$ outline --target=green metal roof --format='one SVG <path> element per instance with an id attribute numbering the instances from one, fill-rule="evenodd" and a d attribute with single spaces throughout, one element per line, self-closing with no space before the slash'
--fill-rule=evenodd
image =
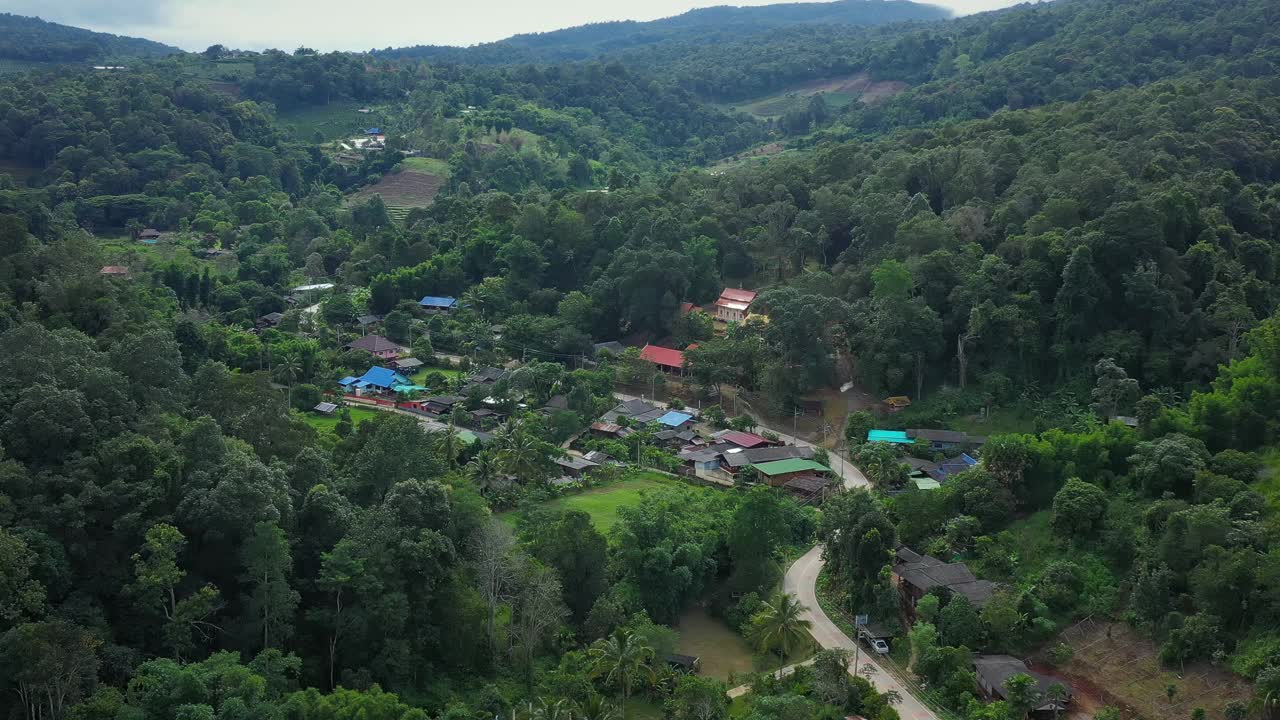
<path id="1" fill-rule="evenodd" d="M 809 459 L 793 458 L 751 465 L 763 474 L 770 476 L 804 471 L 808 470 L 826 472 L 831 472 L 830 468 Z"/>
<path id="2" fill-rule="evenodd" d="M 916 487 L 921 490 L 933 490 L 940 489 L 941 485 L 938 481 L 926 476 L 922 477 L 913 477 L 912 479 Z"/>

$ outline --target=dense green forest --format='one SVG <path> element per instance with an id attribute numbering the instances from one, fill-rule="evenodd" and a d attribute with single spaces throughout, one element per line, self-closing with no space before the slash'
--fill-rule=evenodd
<path id="1" fill-rule="evenodd" d="M 797 3 L 748 7 L 721 6 L 695 9 L 677 16 L 644 22 L 627 21 L 598 23 L 542 33 L 517 35 L 502 41 L 461 48 L 446 46 L 418 46 L 403 48 L 389 48 L 373 53 L 385 57 L 418 58 L 434 62 L 481 64 L 545 63 L 587 59 L 635 48 L 686 42 L 703 45 L 722 43 L 788 27 L 807 25 L 870 26 L 913 21 L 941 20 L 950 16 L 947 10 L 935 6 L 902 0 L 838 0 L 834 2 Z"/>
<path id="2" fill-rule="evenodd" d="M 7 13 L 0 13 L 0 59 L 46 62 L 122 61 L 131 58 L 154 58 L 181 52 L 176 48 L 149 40 L 97 32 Z"/>
<path id="3" fill-rule="evenodd" d="M 827 593 L 878 618 L 899 615 L 888 569 L 899 544 L 967 565 L 1000 588 L 982 609 L 944 591 L 927 596 L 893 643 L 937 706 L 966 720 L 1022 719 L 1035 697 L 979 703 L 970 652 L 1057 656 L 1061 631 L 1085 617 L 1114 619 L 1156 645 L 1164 668 L 1210 667 L 1253 683 L 1253 700 L 1210 707 L 1210 717 L 1263 718 L 1280 686 L 1278 515 L 1280 158 L 1277 6 L 1265 1 L 1063 0 L 950 21 L 855 27 L 784 25 L 815 7 L 756 9 L 718 35 L 697 34 L 722 8 L 652 26 L 591 26 L 450 55 L 210 52 L 134 62 L 126 73 L 54 68 L 0 78 L 0 430 L 0 718 L 157 718 L 843 718 L 895 719 L 900 698 L 879 692 L 835 650 L 785 678 L 737 676 L 753 690 L 730 704 L 725 681 L 673 670 L 674 624 L 696 607 L 751 642 L 766 670 L 806 653 L 793 597 L 775 592 L 788 561 L 824 542 Z M 644 427 L 626 443 L 591 439 L 590 447 L 650 468 L 611 469 L 600 487 L 653 486 L 604 527 L 553 483 L 565 444 L 613 405 L 615 385 L 658 387 L 716 417 L 717 397 L 752 398 L 756 415 L 722 424 L 760 428 L 848 380 L 873 397 L 908 394 L 915 403 L 901 414 L 840 413 L 824 456 L 849 455 L 871 487 L 839 493 L 818 512 L 769 487 L 695 488 L 661 474 L 680 462 Z M 428 362 L 414 384 L 459 398 L 457 415 L 493 407 L 506 419 L 463 432 L 368 408 L 312 413 L 343 376 L 360 376 L 380 359 L 351 345 L 376 314 L 380 333 Z M 958 428 L 989 435 L 976 466 L 929 492 L 908 484 L 898 449 L 865 441 L 869 428 Z M 820 93 L 768 121 L 714 105 L 851 72 L 907 85 L 881 102 L 829 106 Z M 759 289 L 758 319 L 717 332 L 703 311 L 726 286 Z M 596 360 L 594 343 L 688 347 L 684 379 L 667 381 L 633 351 Z M 416 172 L 439 181 L 439 194 L 400 208 L 376 192 Z M 425 295 L 459 298 L 452 315 L 426 315 L 417 302 Z M 472 368 L 509 365 L 512 371 L 491 386 L 466 382 Z M 786 141 L 786 153 L 742 163 L 725 158 Z M 299 131 L 309 113 L 333 118 L 334 133 Z M 342 148 L 355 136 L 386 137 L 365 149 Z"/>

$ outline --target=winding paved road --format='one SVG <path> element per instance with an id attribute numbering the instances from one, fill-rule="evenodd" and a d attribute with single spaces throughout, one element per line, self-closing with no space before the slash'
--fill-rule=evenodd
<path id="1" fill-rule="evenodd" d="M 824 563 L 822 556 L 822 545 L 817 545 L 796 561 L 788 570 L 783 581 L 784 591 L 795 596 L 806 609 L 805 616 L 812 624 L 809 632 L 822 648 L 843 648 L 853 652 L 856 644 L 821 610 L 816 594 L 816 582 Z M 901 702 L 894 706 L 902 720 L 938 720 L 938 716 L 922 703 L 877 661 L 873 653 L 862 651 L 857 664 L 864 665 L 869 663 L 876 668 L 876 673 L 866 677 L 882 692 L 893 690 L 899 694 Z M 851 665 L 850 673 L 855 675 L 859 668 Z"/>

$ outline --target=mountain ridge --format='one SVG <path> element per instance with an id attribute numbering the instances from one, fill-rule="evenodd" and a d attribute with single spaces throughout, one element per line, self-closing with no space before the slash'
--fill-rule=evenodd
<path id="1" fill-rule="evenodd" d="M 95 31 L 80 27 L 47 21 L 40 18 L 0 12 L 0 59 L 34 62 L 72 62 L 95 61 L 136 57 L 159 57 L 185 52 L 178 48 L 147 39 Z"/>
<path id="2" fill-rule="evenodd" d="M 468 46 L 422 45 L 372 50 L 373 55 L 473 64 L 503 64 L 584 60 L 630 49 L 695 38 L 710 42 L 739 39 L 768 30 L 803 25 L 838 25 L 871 26 L 903 22 L 945 20 L 954 17 L 950 11 L 938 6 L 906 0 L 837 0 L 833 2 L 781 3 L 749 7 L 724 5 L 695 9 L 676 15 L 649 21 L 626 20 L 591 23 L 538 33 L 521 33 L 498 41 Z"/>

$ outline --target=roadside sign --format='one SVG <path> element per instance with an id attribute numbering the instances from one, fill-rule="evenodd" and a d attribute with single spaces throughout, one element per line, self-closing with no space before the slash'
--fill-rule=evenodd
<path id="1" fill-rule="evenodd" d="M 860 614 L 855 616 L 855 625 L 859 627 L 865 626 L 869 624 L 869 615 L 865 614 Z"/>

